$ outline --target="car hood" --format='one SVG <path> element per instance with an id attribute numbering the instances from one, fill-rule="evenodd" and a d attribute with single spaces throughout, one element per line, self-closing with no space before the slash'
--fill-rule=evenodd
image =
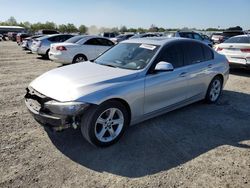
<path id="1" fill-rule="evenodd" d="M 54 69 L 45 73 L 34 80 L 30 85 L 33 89 L 46 96 L 51 98 L 62 102 L 71 101 L 75 101 L 79 98 L 94 92 L 99 91 L 108 87 L 113 87 L 120 84 L 124 83 L 133 79 L 138 75 L 138 71 L 133 70 L 129 70 L 105 66 L 90 62 L 84 62 L 76 64 L 70 65 L 63 67 Z"/>

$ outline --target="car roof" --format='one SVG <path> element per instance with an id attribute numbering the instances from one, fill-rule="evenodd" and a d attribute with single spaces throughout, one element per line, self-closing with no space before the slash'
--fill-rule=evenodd
<path id="1" fill-rule="evenodd" d="M 243 37 L 250 37 L 250 35 L 249 34 L 246 34 L 242 35 L 237 35 L 232 37 L 232 38 Z"/>
<path id="2" fill-rule="evenodd" d="M 55 36 L 66 35 L 70 35 L 75 36 L 71 34 L 52 34 L 48 35 L 44 35 L 36 39 L 40 40 L 47 39 Z"/>
<path id="3" fill-rule="evenodd" d="M 78 41 L 76 42 L 84 42 L 90 39 L 95 38 L 99 38 L 108 40 L 112 42 L 110 39 L 100 36 L 96 35 L 82 35 L 82 39 L 81 39 Z"/>
<path id="4" fill-rule="evenodd" d="M 122 43 L 143 43 L 155 45 L 159 45 L 162 46 L 168 43 L 176 41 L 191 41 L 196 42 L 196 40 L 184 38 L 176 37 L 170 37 L 172 38 L 166 37 L 148 37 L 146 38 L 138 38 L 126 40 L 121 42 Z"/>

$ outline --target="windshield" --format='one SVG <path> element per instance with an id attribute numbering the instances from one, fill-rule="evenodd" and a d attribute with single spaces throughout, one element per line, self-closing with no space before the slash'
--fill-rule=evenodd
<path id="1" fill-rule="evenodd" d="M 95 63 L 108 66 L 121 68 L 135 70 L 143 69 L 150 62 L 152 58 L 158 50 L 159 46 L 155 45 L 138 43 L 120 43 L 112 48 L 95 60 Z"/>
<path id="2" fill-rule="evenodd" d="M 116 36 L 116 38 L 123 38 L 125 36 L 123 35 L 120 35 Z"/>
<path id="3" fill-rule="evenodd" d="M 241 32 L 223 32 L 223 36 L 225 37 L 229 37 L 227 38 L 232 37 L 237 35 L 241 35 L 245 33 Z"/>
<path id="4" fill-rule="evenodd" d="M 65 41 L 65 43 L 75 43 L 85 37 L 83 36 L 77 36 L 73 37 Z"/>
<path id="5" fill-rule="evenodd" d="M 234 37 L 230 38 L 223 43 L 250 43 L 250 37 L 246 36 L 242 37 Z"/>

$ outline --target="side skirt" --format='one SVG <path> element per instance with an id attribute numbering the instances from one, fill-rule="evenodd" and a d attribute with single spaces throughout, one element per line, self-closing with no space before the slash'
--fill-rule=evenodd
<path id="1" fill-rule="evenodd" d="M 152 112 L 145 114 L 141 117 L 139 117 L 131 121 L 130 126 L 134 125 L 147 120 L 153 118 L 157 116 L 159 116 L 168 112 L 175 110 L 193 103 L 204 99 L 204 95 L 203 94 L 199 94 L 190 98 L 174 104 Z"/>

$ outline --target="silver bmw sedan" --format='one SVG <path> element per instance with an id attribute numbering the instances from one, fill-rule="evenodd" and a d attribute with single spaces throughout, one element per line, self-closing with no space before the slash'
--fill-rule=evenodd
<path id="1" fill-rule="evenodd" d="M 75 64 L 55 69 L 47 72 L 37 78 L 28 86 L 25 101 L 27 107 L 36 120 L 40 123 L 59 131 L 71 127 L 75 129 L 80 128 L 83 136 L 87 141 L 96 146 L 103 147 L 113 144 L 119 140 L 128 126 L 134 124 L 181 107 L 200 100 L 204 100 L 210 103 L 215 103 L 219 98 L 223 87 L 228 79 L 229 73 L 229 65 L 227 60 L 224 56 L 219 54 L 208 46 L 196 40 L 179 38 L 156 38 L 141 38 L 124 41 L 113 47 L 94 60 Z"/>

